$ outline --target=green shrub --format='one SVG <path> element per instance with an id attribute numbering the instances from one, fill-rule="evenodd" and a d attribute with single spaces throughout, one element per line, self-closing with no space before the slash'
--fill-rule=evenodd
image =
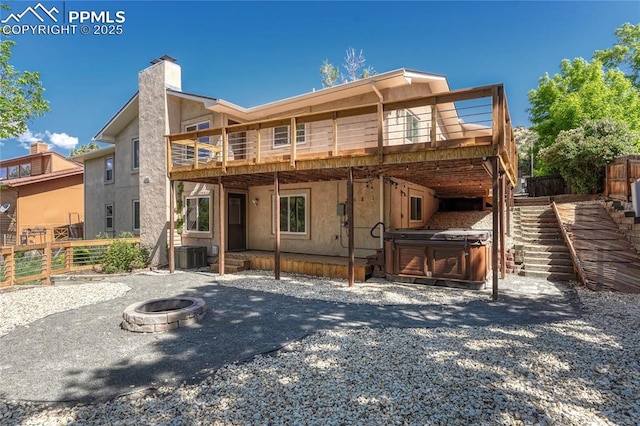
<path id="1" fill-rule="evenodd" d="M 135 269 L 144 268 L 147 264 L 149 255 L 146 249 L 133 243 L 122 241 L 114 241 L 108 248 L 104 258 L 103 267 L 103 272 L 108 273 L 127 272 Z"/>

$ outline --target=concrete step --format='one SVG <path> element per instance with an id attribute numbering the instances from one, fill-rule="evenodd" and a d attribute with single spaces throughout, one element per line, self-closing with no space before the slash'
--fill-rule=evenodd
<path id="1" fill-rule="evenodd" d="M 528 244 L 530 245 L 525 244 L 524 249 L 525 257 L 532 253 L 547 253 L 552 252 L 569 253 L 568 248 L 564 244 L 564 240 L 556 244 L 545 245 L 533 244 Z"/>
<path id="2" fill-rule="evenodd" d="M 522 276 L 545 279 L 551 281 L 568 281 L 575 280 L 575 274 L 573 273 L 567 274 L 569 273 L 564 273 L 536 271 L 529 271 L 523 270 L 519 273 Z"/>
<path id="3" fill-rule="evenodd" d="M 573 267 L 573 263 L 570 255 L 566 254 L 557 253 L 555 256 L 539 257 L 524 256 L 524 264 L 528 266 L 529 265 L 538 265 L 561 266 L 569 266 Z"/>
<path id="4" fill-rule="evenodd" d="M 556 238 L 548 237 L 534 237 L 534 238 L 523 236 L 522 241 L 524 245 L 534 245 L 551 246 L 555 246 L 565 243 L 560 235 Z"/>
<path id="5" fill-rule="evenodd" d="M 245 268 L 240 267 L 232 265 L 226 265 L 225 263 L 225 273 L 229 273 L 229 274 L 233 273 L 237 273 L 245 270 Z M 213 272 L 219 272 L 219 265 L 217 264 L 211 264 L 209 269 Z"/>
<path id="6" fill-rule="evenodd" d="M 522 236 L 534 237 L 545 236 L 543 237 L 552 236 L 562 236 L 560 229 L 556 227 L 539 227 L 535 228 L 531 227 L 524 230 L 523 229 Z"/>
<path id="7" fill-rule="evenodd" d="M 525 262 L 529 261 L 532 263 L 542 263 L 546 260 L 568 260 L 570 263 L 571 259 L 570 253 L 567 248 L 566 251 L 525 251 L 523 258 Z"/>
<path id="8" fill-rule="evenodd" d="M 573 265 L 556 265 L 534 264 L 529 264 L 525 263 L 523 270 L 527 271 L 535 271 L 553 273 L 566 273 L 568 274 L 573 272 Z"/>

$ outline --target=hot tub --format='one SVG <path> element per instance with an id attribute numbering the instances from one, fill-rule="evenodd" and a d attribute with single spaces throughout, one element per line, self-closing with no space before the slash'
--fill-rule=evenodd
<path id="1" fill-rule="evenodd" d="M 422 229 L 401 229 L 384 233 L 385 247 L 385 271 L 388 279 L 439 284 L 458 283 L 466 287 L 477 288 L 483 288 L 491 272 L 491 230 L 453 229 L 444 230 Z"/>

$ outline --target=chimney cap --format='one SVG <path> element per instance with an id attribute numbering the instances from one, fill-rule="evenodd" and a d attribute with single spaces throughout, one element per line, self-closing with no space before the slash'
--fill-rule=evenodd
<path id="1" fill-rule="evenodd" d="M 174 63 L 178 62 L 177 61 L 177 59 L 169 55 L 165 54 L 164 55 L 160 57 L 160 60 L 166 61 Z"/>
<path id="2" fill-rule="evenodd" d="M 158 59 L 154 59 L 150 61 L 150 64 L 153 65 L 158 64 L 156 63 L 162 62 Z"/>

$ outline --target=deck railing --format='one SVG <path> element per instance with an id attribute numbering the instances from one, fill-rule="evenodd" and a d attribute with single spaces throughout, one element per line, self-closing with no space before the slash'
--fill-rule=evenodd
<path id="1" fill-rule="evenodd" d="M 67 241 L 4 247 L 0 247 L 0 287 L 4 287 L 34 282 L 47 285 L 51 283 L 51 276 L 68 272 L 91 269 L 103 263 L 104 255 L 111 244 L 117 240 L 111 239 Z M 139 244 L 139 238 L 118 239 L 118 240 Z"/>
<path id="2" fill-rule="evenodd" d="M 341 156 L 368 155 L 376 152 L 381 160 L 385 147 L 394 146 L 394 152 L 415 150 L 418 143 L 421 149 L 453 148 L 471 145 L 492 145 L 513 176 L 517 175 L 516 147 L 512 137 L 511 123 L 502 85 L 494 85 L 390 102 L 383 102 L 336 110 L 298 115 L 196 131 L 172 134 L 167 137 L 169 172 L 203 169 L 211 169 L 278 162 L 290 162 L 293 166 L 297 160 L 318 159 Z"/>

